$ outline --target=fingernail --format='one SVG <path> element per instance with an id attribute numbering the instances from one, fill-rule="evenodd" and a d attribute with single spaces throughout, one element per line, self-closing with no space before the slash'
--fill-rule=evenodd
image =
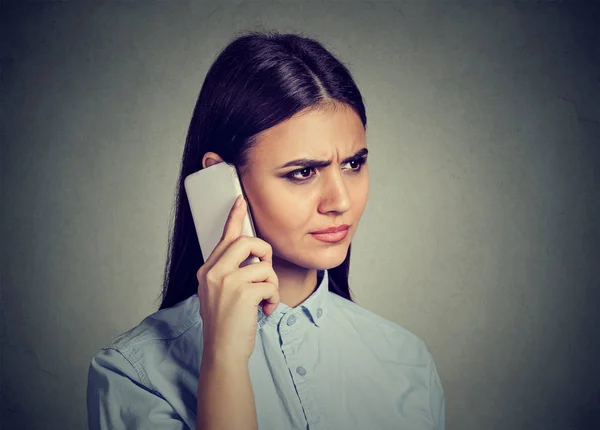
<path id="1" fill-rule="evenodd" d="M 236 208 L 240 206 L 242 201 L 242 199 L 241 195 L 237 197 L 235 202 L 234 207 L 236 207 Z"/>

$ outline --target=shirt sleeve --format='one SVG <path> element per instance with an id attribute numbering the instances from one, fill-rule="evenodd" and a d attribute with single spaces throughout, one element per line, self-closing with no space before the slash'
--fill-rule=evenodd
<path id="1" fill-rule="evenodd" d="M 133 364 L 118 350 L 111 348 L 105 348 L 93 358 L 89 367 L 87 387 L 87 410 L 89 430 L 136 429 L 150 429 L 181 430 L 189 428 L 168 402 L 157 393 L 142 382 L 140 377 Z"/>
<path id="2" fill-rule="evenodd" d="M 431 359 L 430 366 L 430 402 L 432 414 L 435 421 L 435 430 L 445 430 L 445 396 L 439 375 L 432 357 Z"/>

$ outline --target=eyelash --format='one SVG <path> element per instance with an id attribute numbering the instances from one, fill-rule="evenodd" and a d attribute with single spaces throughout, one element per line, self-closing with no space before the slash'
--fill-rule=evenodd
<path id="1" fill-rule="evenodd" d="M 314 170 L 314 167 L 306 167 L 301 169 L 293 171 L 284 176 L 294 183 L 303 183 L 307 182 L 311 180 L 312 176 L 302 179 L 298 179 L 293 176 L 297 174 L 306 170 Z M 361 158 L 348 161 L 347 164 L 352 162 L 358 163 L 358 169 L 352 169 L 352 173 L 357 174 L 361 172 L 363 168 L 363 166 L 366 162 L 366 158 Z"/>

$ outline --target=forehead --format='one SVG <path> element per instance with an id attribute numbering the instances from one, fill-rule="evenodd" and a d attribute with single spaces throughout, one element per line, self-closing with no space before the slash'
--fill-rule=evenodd
<path id="1" fill-rule="evenodd" d="M 258 137 L 258 141 L 254 153 L 262 160 L 269 160 L 275 163 L 284 163 L 291 159 L 304 156 L 319 157 L 325 159 L 330 158 L 332 150 L 335 152 L 339 151 L 342 156 L 348 155 L 356 149 L 365 146 L 365 131 L 361 119 L 352 108 L 339 106 L 334 109 L 315 110 L 303 112 L 264 131 Z"/>

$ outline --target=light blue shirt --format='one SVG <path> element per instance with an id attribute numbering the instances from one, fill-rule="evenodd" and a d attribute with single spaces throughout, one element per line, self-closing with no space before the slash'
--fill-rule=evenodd
<path id="1" fill-rule="evenodd" d="M 274 313 L 267 317 L 259 306 L 255 347 L 248 363 L 255 402 L 259 430 L 366 430 L 404 429 L 409 430 L 445 430 L 445 403 L 443 389 L 432 357 L 423 341 L 403 327 L 329 291 L 327 271 L 317 289 L 304 302 L 293 308 L 280 302 Z M 88 421 L 90 430 L 103 429 L 196 429 L 197 387 L 202 355 L 202 322 L 200 317 L 198 296 L 194 295 L 171 308 L 160 310 L 147 317 L 137 326 L 119 336 L 94 357 L 89 368 L 87 392 Z"/>

